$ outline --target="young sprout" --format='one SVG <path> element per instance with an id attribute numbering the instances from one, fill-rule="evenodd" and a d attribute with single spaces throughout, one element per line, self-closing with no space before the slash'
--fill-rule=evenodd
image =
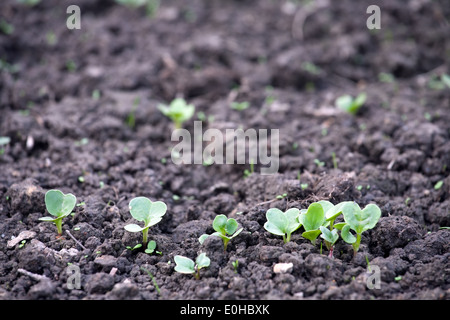
<path id="1" fill-rule="evenodd" d="M 295 231 L 302 225 L 298 220 L 300 210 L 296 208 L 292 208 L 284 212 L 279 209 L 275 208 L 269 208 L 266 213 L 267 222 L 264 224 L 264 228 L 269 232 L 276 235 L 282 236 L 284 243 L 290 242 L 291 233 Z"/>
<path id="2" fill-rule="evenodd" d="M 170 106 L 162 105 L 163 104 L 158 105 L 158 109 L 166 116 L 170 118 L 173 122 L 176 129 L 180 129 L 185 121 L 191 118 L 194 114 L 195 110 L 195 106 L 191 104 L 188 105 L 184 99 L 180 98 L 175 98 L 170 104 Z"/>
<path id="3" fill-rule="evenodd" d="M 202 253 L 198 255 L 195 261 L 183 256 L 177 255 L 174 258 L 175 264 L 176 262 L 175 271 L 180 273 L 187 274 L 193 274 L 196 280 L 200 279 L 200 274 L 199 272 L 201 268 L 209 267 L 210 263 L 210 259 L 206 255 L 206 253 Z"/>
<path id="4" fill-rule="evenodd" d="M 344 95 L 337 98 L 335 102 L 336 106 L 341 109 L 353 115 L 357 114 L 360 109 L 365 102 L 367 97 L 365 93 L 361 93 L 355 98 L 351 97 L 353 96 L 348 95 Z"/>
<path id="5" fill-rule="evenodd" d="M 329 251 L 329 257 L 332 258 L 333 256 L 333 251 L 335 242 L 338 240 L 339 236 L 336 228 L 330 231 L 330 230 L 323 226 L 320 226 L 319 228 L 321 232 L 321 238 L 325 239 L 325 244 L 327 248 Z"/>
<path id="6" fill-rule="evenodd" d="M 247 109 L 250 105 L 251 104 L 247 101 L 242 101 L 244 102 L 232 102 L 230 106 L 233 109 L 238 111 L 242 111 Z"/>
<path id="7" fill-rule="evenodd" d="M 62 234 L 62 219 L 67 216 L 71 214 L 76 204 L 76 198 L 72 193 L 65 194 L 59 190 L 49 190 L 45 195 L 45 203 L 47 210 L 53 217 L 43 217 L 38 220 L 42 221 L 54 222 L 57 228 L 58 235 L 61 236 Z"/>
<path id="8" fill-rule="evenodd" d="M 352 244 L 354 250 L 354 254 L 356 257 L 356 254 L 359 249 L 361 238 L 361 234 L 365 231 L 374 228 L 378 221 L 381 216 L 381 210 L 377 205 L 373 204 L 368 204 L 365 208 L 361 210 L 360 206 L 355 202 L 343 206 L 342 210 L 344 217 L 345 223 L 342 227 L 341 236 L 346 243 Z M 356 232 L 356 237 L 350 232 L 350 228 L 351 229 Z"/>
<path id="9" fill-rule="evenodd" d="M 239 262 L 236 258 L 236 260 L 232 262 L 231 263 L 234 269 L 234 273 L 238 274 L 236 273 L 238 273 Z"/>
<path id="10" fill-rule="evenodd" d="M 235 219 L 231 218 L 228 219 L 225 215 L 221 214 L 221 215 L 216 216 L 213 222 L 213 228 L 216 232 L 210 235 L 212 236 L 217 236 L 223 239 L 224 247 L 224 251 L 226 251 L 228 242 L 239 234 L 244 228 L 237 230 L 238 224 Z M 209 235 L 203 234 L 199 239 L 199 240 L 202 245 L 204 241 Z"/>
<path id="11" fill-rule="evenodd" d="M 166 213 L 167 207 L 165 203 L 161 201 L 152 202 L 151 200 L 145 197 L 136 197 L 130 201 L 129 206 L 130 212 L 133 218 L 139 221 L 145 222 L 143 227 L 136 224 L 129 224 L 124 227 L 127 231 L 132 232 L 143 232 L 143 244 L 146 246 L 148 242 L 148 229 L 162 220 L 162 216 Z"/>
<path id="12" fill-rule="evenodd" d="M 154 252 L 158 254 L 162 254 L 162 252 L 154 250 L 156 249 L 156 242 L 153 240 L 152 240 L 148 242 L 147 248 L 144 252 L 148 254 L 152 254 Z"/>
<path id="13" fill-rule="evenodd" d="M 314 245 L 317 238 L 321 232 L 320 227 L 327 224 L 325 217 L 325 212 L 322 203 L 316 202 L 310 204 L 307 210 L 303 209 L 298 217 L 299 223 L 303 226 L 305 231 L 302 234 L 303 237 L 311 241 Z M 323 202 L 323 203 L 325 207 L 325 202 Z"/>
<path id="14" fill-rule="evenodd" d="M 10 137 L 4 136 L 0 136 L 0 155 L 4 154 L 5 152 L 5 146 L 9 144 L 11 140 Z"/>

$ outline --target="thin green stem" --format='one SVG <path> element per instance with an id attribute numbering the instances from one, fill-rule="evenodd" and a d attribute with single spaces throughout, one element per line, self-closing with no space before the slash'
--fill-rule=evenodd
<path id="1" fill-rule="evenodd" d="M 146 246 L 147 246 L 148 240 L 148 228 L 145 228 L 143 231 L 143 245 Z"/>
<path id="2" fill-rule="evenodd" d="M 62 234 L 62 218 L 58 218 L 60 219 L 56 219 L 54 222 L 57 228 L 58 235 L 61 236 Z"/>
<path id="3" fill-rule="evenodd" d="M 361 234 L 357 233 L 357 237 L 356 242 L 352 245 L 354 250 L 354 256 L 356 256 L 357 252 L 358 252 L 361 240 Z"/>

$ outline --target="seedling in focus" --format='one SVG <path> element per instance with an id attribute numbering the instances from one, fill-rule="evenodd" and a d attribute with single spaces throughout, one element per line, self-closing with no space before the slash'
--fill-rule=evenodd
<path id="1" fill-rule="evenodd" d="M 299 214 L 300 210 L 296 208 L 292 208 L 284 212 L 279 209 L 275 208 L 271 208 L 267 210 L 266 215 L 267 222 L 264 224 L 264 228 L 269 232 L 276 235 L 282 236 L 284 243 L 289 242 L 291 237 L 292 232 L 296 231 L 301 225 L 298 219 Z"/>
<path id="2" fill-rule="evenodd" d="M 57 228 L 58 234 L 60 237 L 62 234 L 62 219 L 66 217 L 71 214 L 76 204 L 76 198 L 72 193 L 65 194 L 59 190 L 49 190 L 45 195 L 45 202 L 47 210 L 53 217 L 43 217 L 38 219 L 41 221 L 54 222 Z"/>
<path id="3" fill-rule="evenodd" d="M 145 197 L 136 197 L 130 201 L 129 206 L 130 212 L 133 218 L 139 221 L 145 222 L 143 227 L 136 224 L 129 224 L 124 227 L 126 231 L 133 232 L 143 232 L 143 244 L 147 246 L 148 240 L 148 233 L 149 227 L 155 225 L 162 220 L 162 218 L 167 211 L 167 207 L 165 203 L 161 201 L 152 202 L 151 200 Z"/>
<path id="4" fill-rule="evenodd" d="M 206 255 L 206 253 L 202 253 L 198 255 L 195 261 L 183 256 L 177 255 L 174 258 L 175 264 L 176 262 L 175 271 L 180 273 L 187 274 L 193 274 L 196 280 L 200 279 L 200 269 L 207 267 L 209 267 L 210 263 L 210 259 Z"/>
<path id="5" fill-rule="evenodd" d="M 237 230 L 238 224 L 235 219 L 231 218 L 228 219 L 225 215 L 221 214 L 221 215 L 216 216 L 213 222 L 213 228 L 216 232 L 210 235 L 204 234 L 198 239 L 202 245 L 204 241 L 208 236 L 217 236 L 223 239 L 224 246 L 224 251 L 226 251 L 227 247 L 229 241 L 238 235 L 244 228 Z"/>
<path id="6" fill-rule="evenodd" d="M 378 221 L 381 216 L 381 210 L 377 205 L 373 204 L 369 204 L 363 209 L 355 202 L 344 205 L 342 209 L 344 217 L 345 223 L 342 228 L 341 232 L 341 236 L 346 243 L 352 244 L 354 251 L 355 256 L 359 248 L 361 240 L 361 234 L 365 231 L 374 228 Z M 350 229 L 356 232 L 356 238 L 350 231 Z"/>

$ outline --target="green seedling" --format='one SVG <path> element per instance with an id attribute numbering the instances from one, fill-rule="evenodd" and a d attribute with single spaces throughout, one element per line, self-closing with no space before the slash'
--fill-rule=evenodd
<path id="1" fill-rule="evenodd" d="M 217 236 L 223 239 L 224 247 L 224 251 L 226 251 L 227 247 L 229 241 L 238 235 L 244 228 L 237 230 L 238 224 L 235 219 L 231 218 L 228 219 L 225 215 L 221 214 L 221 215 L 216 216 L 213 222 L 213 228 L 216 232 L 210 236 Z M 202 245 L 204 241 L 210 235 L 204 234 L 198 239 Z"/>
<path id="2" fill-rule="evenodd" d="M 344 216 L 345 223 L 342 227 L 341 236 L 346 243 L 352 244 L 354 251 L 355 257 L 359 248 L 361 240 L 361 234 L 365 231 L 374 228 L 378 221 L 381 216 L 381 210 L 377 205 L 373 204 L 369 204 L 362 210 L 357 203 L 353 202 L 352 204 L 347 204 L 342 207 L 342 212 Z M 356 233 L 356 238 L 350 231 L 351 229 Z"/>
<path id="3" fill-rule="evenodd" d="M 252 159 L 250 161 L 250 170 L 246 169 L 244 171 L 244 178 L 246 178 L 250 176 L 254 173 L 254 163 Z"/>
<path id="4" fill-rule="evenodd" d="M 367 97 L 365 93 L 361 93 L 355 98 L 354 98 L 350 95 L 344 95 L 337 98 L 335 102 L 336 106 L 337 107 L 353 115 L 357 114 L 360 109 L 365 102 Z"/>
<path id="5" fill-rule="evenodd" d="M 150 240 L 152 241 L 149 241 L 147 247 L 144 252 L 148 254 L 152 254 L 154 252 L 158 254 L 162 254 L 162 252 L 154 250 L 156 249 L 156 242 L 154 240 Z"/>
<path id="6" fill-rule="evenodd" d="M 317 238 L 321 234 L 320 226 L 323 226 L 329 223 L 325 220 L 325 212 L 324 208 L 322 204 L 328 208 L 328 201 L 322 201 L 320 202 L 315 202 L 309 205 L 308 209 L 301 210 L 298 220 L 305 230 L 302 234 L 303 237 L 311 241 L 314 246 Z"/>
<path id="7" fill-rule="evenodd" d="M 319 228 L 321 232 L 321 239 L 322 237 L 325 241 L 325 245 L 329 251 L 329 257 L 332 258 L 333 256 L 334 245 L 337 240 L 338 240 L 339 236 L 336 228 L 330 231 L 329 229 L 323 226 L 320 226 Z"/>
<path id="8" fill-rule="evenodd" d="M 353 204 L 353 202 L 351 201 L 345 201 L 340 203 L 336 205 L 334 205 L 327 201 L 319 201 L 322 205 L 324 208 L 325 214 L 325 218 L 329 223 L 329 228 L 331 232 L 335 226 L 340 231 L 345 223 L 346 222 L 335 224 L 334 225 L 335 220 L 342 214 L 342 210 L 345 205 L 349 204 Z"/>
<path id="9" fill-rule="evenodd" d="M 176 262 L 175 271 L 180 273 L 187 274 L 193 274 L 196 280 L 200 279 L 200 274 L 199 272 L 201 268 L 209 267 L 210 263 L 210 259 L 206 255 L 206 253 L 202 253 L 198 255 L 195 261 L 183 256 L 177 255 L 174 258 L 175 264 Z"/>
<path id="10" fill-rule="evenodd" d="M 236 258 L 236 260 L 232 262 L 231 263 L 234 269 L 234 273 L 236 273 L 237 275 L 238 271 L 239 262 Z"/>
<path id="11" fill-rule="evenodd" d="M 191 104 L 187 104 L 185 100 L 181 98 L 176 98 L 171 102 L 169 106 L 167 106 L 162 104 L 158 105 L 158 109 L 166 116 L 170 118 L 173 122 L 176 129 L 180 129 L 183 123 L 191 118 L 194 114 L 195 110 L 195 106 Z"/>
<path id="12" fill-rule="evenodd" d="M 251 104 L 247 101 L 242 101 L 244 102 L 232 102 L 230 105 L 231 108 L 238 111 L 242 111 L 247 109 L 250 105 Z"/>
<path id="13" fill-rule="evenodd" d="M 443 84 L 444 83 L 449 89 L 450 87 L 450 75 L 446 74 L 442 74 L 441 76 L 441 80 Z"/>
<path id="14" fill-rule="evenodd" d="M 43 217 L 38 219 L 41 221 L 53 222 L 56 225 L 58 234 L 60 237 L 62 234 L 62 219 L 66 217 L 71 214 L 76 204 L 76 198 L 72 193 L 65 194 L 59 190 L 49 190 L 45 195 L 45 202 L 47 210 L 53 217 Z"/>
<path id="15" fill-rule="evenodd" d="M 126 250 L 127 249 L 131 251 L 133 251 L 142 247 L 142 244 L 138 243 L 140 244 L 136 244 L 134 247 L 128 246 L 126 246 Z"/>
<path id="16" fill-rule="evenodd" d="M 143 244 L 146 246 L 148 242 L 148 231 L 150 227 L 156 224 L 161 221 L 163 217 L 167 210 L 167 207 L 165 203 L 161 201 L 152 202 L 151 200 L 145 197 L 136 197 L 130 201 L 129 206 L 130 212 L 133 218 L 139 221 L 145 222 L 143 227 L 136 224 L 129 224 L 124 227 L 126 231 L 133 232 L 143 232 Z"/>
<path id="17" fill-rule="evenodd" d="M 5 146 L 9 144 L 11 140 L 10 137 L 4 136 L 0 136 L 0 155 L 3 155 L 5 151 Z"/>
<path id="18" fill-rule="evenodd" d="M 296 208 L 292 208 L 284 212 L 279 209 L 275 208 L 271 208 L 267 210 L 266 215 L 267 222 L 264 224 L 264 228 L 269 232 L 276 235 L 282 236 L 284 243 L 289 242 L 291 237 L 292 232 L 296 231 L 302 224 L 298 221 L 300 210 Z"/>

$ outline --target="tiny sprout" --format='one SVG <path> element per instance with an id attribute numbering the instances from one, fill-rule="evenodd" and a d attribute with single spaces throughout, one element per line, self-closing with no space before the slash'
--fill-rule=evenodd
<path id="1" fill-rule="evenodd" d="M 156 242 L 154 240 L 150 240 L 147 246 L 147 248 L 144 252 L 148 254 L 152 254 L 154 252 L 158 254 L 163 254 L 159 251 L 154 250 L 156 249 Z"/>
<path id="2" fill-rule="evenodd" d="M 374 228 L 378 221 L 381 216 L 381 210 L 377 205 L 373 204 L 368 204 L 362 211 L 360 207 L 357 203 L 353 202 L 354 203 L 349 203 L 342 207 L 342 211 L 344 216 L 345 223 L 342 227 L 341 236 L 346 243 L 352 244 L 354 251 L 354 256 L 359 249 L 361 238 L 361 234 L 365 231 Z M 356 232 L 356 237 L 350 232 L 350 228 L 351 229 Z"/>
<path id="3" fill-rule="evenodd" d="M 5 146 L 9 144 L 11 140 L 10 137 L 4 136 L 0 136 L 0 155 L 4 154 L 5 152 Z"/>
<path id="4" fill-rule="evenodd" d="M 126 247 L 128 250 L 133 251 L 142 247 L 142 244 L 138 243 L 140 244 L 136 244 L 134 247 L 128 246 Z"/>
<path id="5" fill-rule="evenodd" d="M 244 102 L 232 102 L 230 106 L 233 109 L 238 111 L 242 111 L 247 109 L 250 105 L 250 103 L 246 101 L 242 101 Z"/>
<path id="6" fill-rule="evenodd" d="M 228 219 L 225 215 L 221 214 L 221 215 L 216 216 L 213 222 L 213 228 L 216 232 L 210 235 L 212 236 L 217 236 L 222 238 L 224 245 L 224 251 L 226 251 L 227 247 L 229 241 L 238 235 L 244 228 L 237 230 L 238 224 L 235 219 L 231 218 Z M 209 235 L 203 234 L 199 239 L 199 240 L 202 245 L 204 241 Z"/>
<path id="7" fill-rule="evenodd" d="M 185 100 L 181 98 L 176 98 L 170 103 L 170 107 L 162 104 L 158 105 L 158 109 L 166 116 L 170 118 L 173 122 L 176 129 L 180 129 L 185 121 L 191 118 L 194 114 L 195 110 L 195 106 L 191 104 L 187 104 Z"/>
<path id="8" fill-rule="evenodd" d="M 365 93 L 361 93 L 355 98 L 351 97 L 353 96 L 348 95 L 344 95 L 337 98 L 335 102 L 336 106 L 342 110 L 343 110 L 353 115 L 357 114 L 360 109 L 365 102 L 367 97 Z"/>
<path id="9" fill-rule="evenodd" d="M 234 273 L 236 273 L 237 275 L 238 271 L 239 262 L 236 258 L 236 260 L 232 262 L 231 263 L 234 269 Z"/>
<path id="10" fill-rule="evenodd" d="M 300 210 L 296 208 L 292 208 L 284 212 L 279 209 L 275 208 L 269 208 L 266 213 L 267 222 L 264 224 L 264 228 L 269 232 L 276 235 L 282 236 L 284 243 L 290 242 L 291 233 L 295 231 L 302 225 L 298 220 Z"/>
<path id="11" fill-rule="evenodd" d="M 336 228 L 330 231 L 330 230 L 323 226 L 320 226 L 319 228 L 322 234 L 319 236 L 325 240 L 325 244 L 326 246 L 329 251 L 329 257 L 332 258 L 333 256 L 333 251 L 335 242 L 338 240 L 339 236 Z"/>
<path id="12" fill-rule="evenodd" d="M 443 185 L 443 180 L 438 181 L 434 186 L 434 189 L 437 190 L 441 189 L 441 188 Z"/>
<path id="13" fill-rule="evenodd" d="M 201 277 L 199 272 L 201 268 L 209 267 L 210 263 L 210 259 L 206 255 L 206 253 L 202 253 L 198 255 L 195 261 L 183 256 L 177 255 L 174 258 L 175 264 L 176 262 L 175 271 L 180 273 L 187 274 L 193 274 L 197 280 Z"/>
<path id="14" fill-rule="evenodd" d="M 43 217 L 38 220 L 42 221 L 54 222 L 57 228 L 58 234 L 60 237 L 62 234 L 62 219 L 67 216 L 71 214 L 76 204 L 76 198 L 72 193 L 65 194 L 59 190 L 49 190 L 45 195 L 45 202 L 47 210 L 53 217 Z"/>
<path id="15" fill-rule="evenodd" d="M 139 221 L 144 221 L 144 226 L 142 227 L 136 224 L 129 224 L 124 227 L 126 231 L 133 232 L 138 232 L 142 231 L 143 235 L 143 244 L 147 246 L 148 240 L 148 229 L 162 220 L 162 216 L 166 213 L 167 207 L 165 203 L 160 201 L 153 202 L 149 199 L 145 197 L 136 197 L 130 201 L 129 206 L 130 212 L 133 218 Z"/>

